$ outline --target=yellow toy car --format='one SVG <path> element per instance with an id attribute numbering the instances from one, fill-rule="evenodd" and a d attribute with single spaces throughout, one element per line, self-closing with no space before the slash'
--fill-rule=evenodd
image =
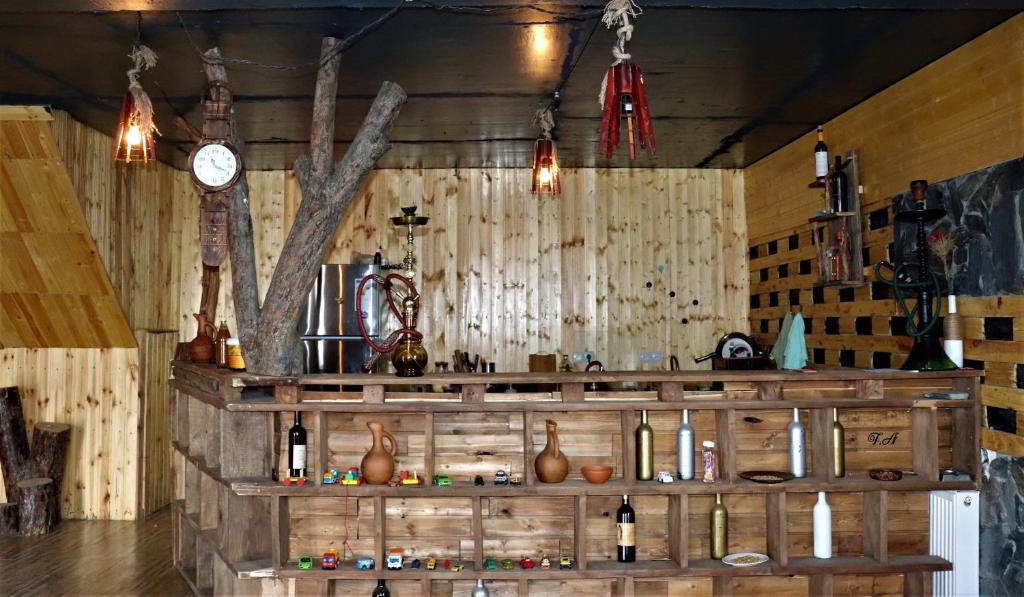
<path id="1" fill-rule="evenodd" d="M 433 557 L 429 557 L 426 562 L 427 571 L 428 570 L 435 570 L 436 566 L 436 559 Z"/>

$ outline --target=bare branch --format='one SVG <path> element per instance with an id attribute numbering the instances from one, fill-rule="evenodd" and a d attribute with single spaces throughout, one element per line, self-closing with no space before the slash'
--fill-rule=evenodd
<path id="1" fill-rule="evenodd" d="M 321 64 L 318 71 L 315 89 L 310 139 L 311 175 L 311 183 L 318 185 L 328 177 L 333 165 L 333 150 L 335 127 L 335 117 L 339 71 L 341 60 L 341 52 L 334 49 L 342 42 L 334 37 L 326 37 L 322 40 L 321 53 Z"/>

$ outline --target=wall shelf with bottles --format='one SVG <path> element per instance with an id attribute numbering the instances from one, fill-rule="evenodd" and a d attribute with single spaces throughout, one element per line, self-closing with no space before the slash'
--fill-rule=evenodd
<path id="1" fill-rule="evenodd" d="M 257 592 L 283 584 L 324 593 L 381 578 L 429 592 L 432 583 L 467 583 L 479 577 L 524 595 L 548 581 L 574 580 L 624 594 L 678 577 L 722 596 L 749 586 L 750 578 L 819 595 L 838 575 L 902 575 L 905 588 L 924 587 L 933 571 L 949 569 L 950 563 L 927 554 L 927 514 L 927 490 L 976 488 L 980 470 L 978 442 L 978 371 L 923 373 L 845 369 L 813 373 L 744 371 L 626 372 L 430 376 L 413 380 L 374 376 L 306 376 L 284 382 L 236 375 L 210 368 L 175 362 L 171 406 L 178 501 L 175 505 L 175 563 L 198 592 Z M 698 448 L 705 439 L 717 443 L 719 478 L 713 483 L 677 480 L 669 484 L 636 480 L 636 428 L 644 410 L 654 431 L 653 470 L 676 470 L 676 429 L 686 408 Z M 368 421 L 379 421 L 397 438 L 396 470 L 415 470 L 429 482 L 435 473 L 449 475 L 452 487 L 320 484 L 324 471 L 357 466 L 369 444 Z M 742 480 L 738 473 L 752 469 L 785 470 L 786 430 L 794 407 L 807 431 L 807 477 L 771 485 Z M 710 558 L 708 515 L 718 493 L 729 511 L 729 551 L 760 551 L 771 559 L 757 567 L 735 569 Z M 544 484 L 535 478 L 532 461 L 544 447 L 546 419 L 556 421 L 571 473 L 562 483 Z M 810 508 L 818 491 L 826 491 L 835 511 L 833 559 L 813 559 L 809 546 Z M 284 469 L 293 411 L 300 411 L 308 439 L 306 485 L 285 487 L 275 478 Z M 615 562 L 615 510 L 626 493 L 637 512 L 637 562 Z M 404 547 L 407 559 L 437 557 L 437 570 L 380 570 L 391 547 Z M 837 478 L 832 467 L 832 408 L 845 426 L 846 476 Z M 551 557 L 552 570 L 485 569 L 486 559 L 518 561 L 523 555 Z M 613 477 L 602 485 L 585 482 L 578 467 L 585 464 L 613 465 Z M 348 545 L 337 570 L 319 570 L 319 556 L 332 547 L 340 549 L 346 536 Z M 900 481 L 875 481 L 866 474 L 874 467 L 896 467 L 905 473 Z M 497 469 L 522 477 L 522 486 L 493 484 Z M 948 467 L 966 471 L 971 480 L 941 481 L 938 472 Z M 354 558 L 373 556 L 378 570 L 355 570 Z M 488 384 L 522 387 L 521 395 L 487 391 Z M 300 570 L 296 562 L 301 555 L 314 556 L 314 570 Z M 466 566 L 458 573 L 439 567 L 444 557 Z M 571 555 L 573 568 L 558 570 L 558 555 Z M 536 384 L 551 384 L 551 391 L 537 391 Z M 323 390 L 344 383 L 345 392 Z M 251 396 L 250 383 L 265 392 Z"/>
<path id="2" fill-rule="evenodd" d="M 822 208 L 812 217 L 808 219 L 811 229 L 811 238 L 817 252 L 818 276 L 817 286 L 859 286 L 865 284 L 862 250 L 862 220 L 860 210 L 860 187 L 858 171 L 859 162 L 856 151 L 850 150 L 842 161 L 830 167 L 828 175 L 810 186 L 822 189 Z M 843 196 L 838 200 L 833 196 L 840 191 Z M 837 185 L 842 186 L 841 191 L 836 189 Z"/>

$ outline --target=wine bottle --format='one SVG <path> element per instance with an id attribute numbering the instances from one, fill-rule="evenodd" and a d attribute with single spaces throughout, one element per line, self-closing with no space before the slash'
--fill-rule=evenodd
<path id="1" fill-rule="evenodd" d="M 833 407 L 833 452 L 834 460 L 833 464 L 835 477 L 840 478 L 845 477 L 845 447 L 844 428 L 838 419 L 838 410 Z"/>
<path id="2" fill-rule="evenodd" d="M 635 536 L 636 518 L 634 510 L 630 505 L 628 501 L 628 495 L 623 495 L 623 499 L 622 504 L 617 511 L 616 517 L 617 523 L 617 560 L 620 562 L 634 562 L 636 558 L 636 543 Z"/>
<path id="3" fill-rule="evenodd" d="M 817 128 L 817 142 L 814 148 L 815 170 L 815 177 L 821 179 L 827 176 L 828 172 L 828 148 L 824 141 L 823 127 L 819 125 Z"/>
<path id="4" fill-rule="evenodd" d="M 957 310 L 957 300 L 955 295 L 951 294 L 947 297 L 948 305 L 948 313 L 943 319 L 943 333 L 944 339 L 943 344 L 943 348 L 948 357 L 959 367 L 963 368 L 963 321 Z"/>
<path id="5" fill-rule="evenodd" d="M 830 193 L 832 201 L 832 207 L 834 212 L 845 212 L 849 210 L 850 203 L 848 193 L 847 177 L 843 171 L 842 166 L 842 157 L 836 154 L 834 168 L 831 181 Z"/>
<path id="6" fill-rule="evenodd" d="M 688 417 L 688 410 L 683 409 L 681 421 L 677 433 L 677 465 L 679 478 L 682 480 L 692 480 L 694 477 L 694 452 L 695 448 L 694 437 L 694 428 L 689 424 Z"/>
<path id="7" fill-rule="evenodd" d="M 373 265 L 380 266 L 383 264 L 382 247 L 378 246 L 373 258 Z"/>
<path id="8" fill-rule="evenodd" d="M 818 500 L 813 509 L 813 554 L 815 558 L 827 559 L 832 557 L 831 516 L 831 509 L 826 500 L 825 492 L 821 491 L 818 494 Z"/>
<path id="9" fill-rule="evenodd" d="M 377 585 L 372 594 L 372 597 L 390 597 L 390 592 L 386 585 L 384 580 L 378 580 Z"/>
<path id="10" fill-rule="evenodd" d="M 652 480 L 654 476 L 653 449 L 654 436 L 652 427 L 648 424 L 648 415 L 646 410 L 641 410 L 641 422 L 635 431 L 636 457 L 636 475 L 638 480 Z"/>
<path id="11" fill-rule="evenodd" d="M 793 408 L 793 421 L 788 425 L 789 448 L 789 463 L 790 471 L 796 478 L 802 478 L 806 476 L 805 450 L 805 432 L 804 427 L 800 421 L 798 408 Z"/>
<path id="12" fill-rule="evenodd" d="M 728 512 L 723 502 L 721 494 L 716 494 L 716 501 L 710 512 L 711 544 L 711 558 L 720 560 L 728 554 Z"/>
<path id="13" fill-rule="evenodd" d="M 306 475 L 306 459 L 307 437 L 306 431 L 301 424 L 301 411 L 295 411 L 293 426 L 289 429 L 288 458 L 289 476 L 295 478 L 304 478 Z"/>
<path id="14" fill-rule="evenodd" d="M 481 579 L 478 579 L 474 588 L 471 593 L 471 597 L 489 597 L 489 592 Z"/>

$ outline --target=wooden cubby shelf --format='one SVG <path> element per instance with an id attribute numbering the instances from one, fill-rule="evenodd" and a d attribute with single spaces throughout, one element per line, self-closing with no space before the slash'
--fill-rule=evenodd
<path id="1" fill-rule="evenodd" d="M 174 362 L 170 408 L 177 500 L 174 504 L 174 562 L 197 594 L 261 592 L 271 583 L 286 583 L 273 590 L 332 592 L 332 585 L 390 579 L 429 592 L 432 583 L 484 579 L 514 583 L 524 595 L 534 580 L 608 582 L 615 593 L 628 594 L 649 579 L 703 579 L 714 595 L 729 595 L 749 577 L 806 577 L 807 594 L 829 593 L 834 575 L 901 576 L 907 590 L 925 586 L 930 573 L 950 569 L 951 563 L 928 554 L 927 531 L 890 532 L 890 528 L 919 529 L 927 518 L 927 491 L 977 488 L 979 471 L 979 372 L 965 370 L 937 373 L 845 369 L 814 372 L 717 371 L 446 375 L 409 379 L 362 375 L 267 378 Z M 714 439 L 719 455 L 719 481 L 662 483 L 635 480 L 633 432 L 644 409 L 655 429 L 655 470 L 675 470 L 675 429 L 685 408 L 699 440 Z M 357 466 L 369 442 L 366 421 L 380 421 L 397 437 L 396 469 L 417 470 L 428 484 L 435 473 L 448 473 L 455 485 L 406 487 L 321 485 L 323 471 Z M 742 470 L 785 468 L 785 429 L 796 407 L 808 431 L 808 477 L 772 486 L 739 479 Z M 715 494 L 722 494 L 730 513 L 730 551 L 762 551 L 772 559 L 758 567 L 734 568 L 708 558 L 708 510 Z M 535 479 L 531 463 L 544 444 L 544 420 L 557 420 L 563 450 L 571 460 L 569 479 L 546 485 Z M 816 492 L 827 491 L 834 502 L 834 558 L 812 559 L 809 548 L 809 506 Z M 622 494 L 633 496 L 638 514 L 638 562 L 625 564 L 614 561 L 614 511 Z M 275 479 L 286 458 L 286 433 L 298 410 L 308 437 L 306 485 L 285 487 Z M 837 479 L 831 467 L 833 408 L 846 426 L 847 476 Z M 523 555 L 552 558 L 552 570 L 484 570 L 485 558 L 518 560 Z M 405 547 L 407 560 L 437 557 L 439 569 L 381 570 L 390 547 Z M 613 477 L 604 484 L 589 484 L 579 476 L 580 464 L 613 464 Z M 319 556 L 329 547 L 341 548 L 343 537 L 350 541 L 337 570 L 319 570 Z M 895 467 L 904 471 L 903 480 L 888 483 L 868 478 L 868 468 Z M 493 486 L 493 472 L 499 468 L 524 478 L 521 486 Z M 940 481 L 939 468 L 955 468 L 972 474 L 971 481 Z M 355 570 L 354 558 L 374 557 L 377 570 Z M 520 393 L 487 392 L 487 384 L 520 387 Z M 442 558 L 465 564 L 459 573 L 439 568 Z M 572 569 L 557 569 L 559 553 L 573 555 Z M 313 555 L 315 569 L 299 570 L 296 559 Z M 432 385 L 447 385 L 445 392 L 429 392 Z M 485 477 L 485 486 L 473 485 L 476 474 Z"/>

